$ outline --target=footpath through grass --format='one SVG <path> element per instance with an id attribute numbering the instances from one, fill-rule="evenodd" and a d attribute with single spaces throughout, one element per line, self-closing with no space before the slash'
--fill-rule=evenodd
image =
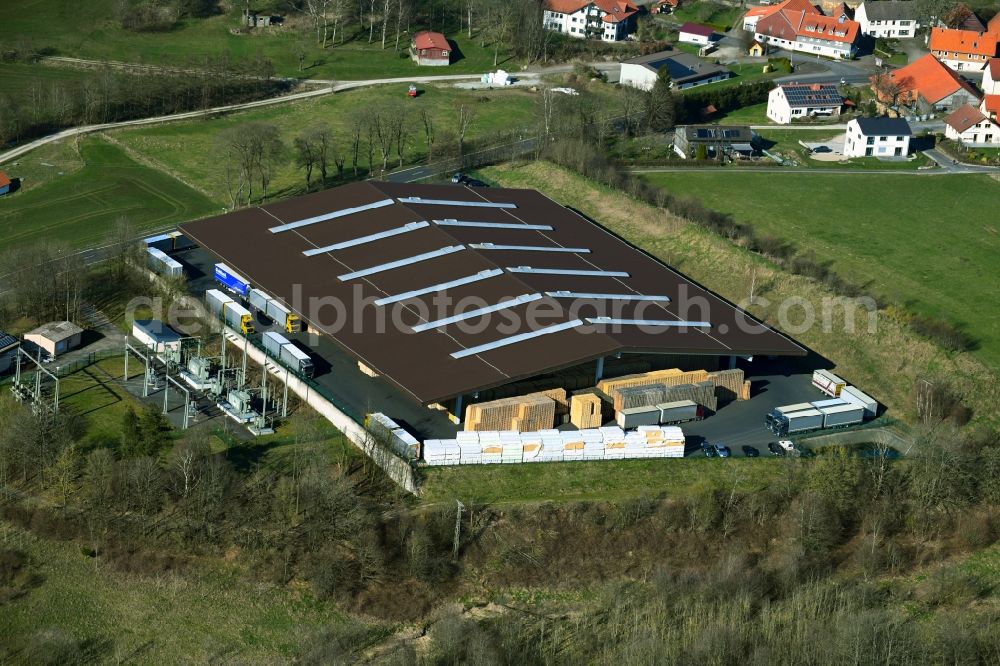
<path id="1" fill-rule="evenodd" d="M 102 239 L 118 218 L 127 217 L 138 231 L 156 228 L 218 212 L 221 208 L 206 197 L 173 177 L 135 162 L 121 149 L 96 136 L 79 140 L 79 156 L 66 155 L 66 164 L 33 164 L 32 170 L 45 170 L 47 175 L 36 188 L 35 181 L 26 178 L 23 190 L 0 200 L 0 251 L 21 244 L 44 241 L 63 241 L 75 246 L 93 245 Z M 10 165 L 4 168 L 13 177 L 22 177 L 19 166 Z M 38 158 L 27 156 L 25 162 L 36 162 Z"/>
<path id="2" fill-rule="evenodd" d="M 982 346 L 976 353 L 995 368 L 1000 368 L 1000 308 L 992 306 L 992 295 L 1000 292 L 1000 226 L 992 214 L 1000 200 L 1000 183 L 986 175 L 933 176 L 919 177 L 891 174 L 721 174 L 702 172 L 646 174 L 642 177 L 677 195 L 698 197 L 712 208 L 732 213 L 738 221 L 748 223 L 761 232 L 783 238 L 831 263 L 838 272 L 874 292 L 917 311 L 949 320 L 964 327 Z"/>

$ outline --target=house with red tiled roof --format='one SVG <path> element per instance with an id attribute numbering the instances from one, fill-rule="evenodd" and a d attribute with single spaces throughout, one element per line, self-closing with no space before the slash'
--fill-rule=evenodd
<path id="1" fill-rule="evenodd" d="M 995 122 L 1000 122 L 1000 94 L 988 94 L 983 97 L 982 103 L 980 106 L 980 111 L 989 118 Z"/>
<path id="2" fill-rule="evenodd" d="M 543 25 L 545 29 L 566 34 L 572 37 L 595 39 L 611 42 L 623 40 L 634 31 L 639 8 L 630 0 L 543 0 Z"/>
<path id="3" fill-rule="evenodd" d="M 687 22 L 682 25 L 678 30 L 678 41 L 684 43 L 689 43 L 699 45 L 706 45 L 720 38 L 712 27 L 695 23 Z"/>
<path id="4" fill-rule="evenodd" d="M 410 49 L 411 57 L 418 65 L 431 66 L 449 66 L 452 48 L 443 34 L 429 31 L 420 31 L 413 35 Z"/>
<path id="5" fill-rule="evenodd" d="M 944 118 L 946 137 L 967 146 L 993 146 L 1000 145 L 1000 127 L 972 105 L 963 105 Z"/>
<path id="6" fill-rule="evenodd" d="M 934 27 L 930 33 L 928 47 L 932 54 L 955 71 L 981 74 L 989 60 L 997 56 L 1000 48 L 1000 33 L 957 30 Z"/>
<path id="7" fill-rule="evenodd" d="M 758 21 L 763 18 L 784 10 L 797 11 L 818 14 L 822 14 L 822 11 L 808 0 L 784 0 L 783 2 L 773 5 L 763 5 L 751 8 L 744 14 L 743 21 L 743 30 L 750 32 L 754 32 Z"/>
<path id="8" fill-rule="evenodd" d="M 0 170 L 0 196 L 8 194 L 10 190 L 11 185 L 11 181 L 7 174 Z"/>
<path id="9" fill-rule="evenodd" d="M 991 18 L 986 25 L 986 31 L 994 33 L 1000 33 L 1000 12 L 999 12 Z"/>
<path id="10" fill-rule="evenodd" d="M 812 12 L 785 9 L 762 18 L 756 23 L 755 38 L 765 44 L 788 50 L 841 59 L 852 58 L 856 53 L 860 34 L 860 24 L 843 16 L 835 18 Z"/>
<path id="11" fill-rule="evenodd" d="M 931 55 L 928 54 L 911 63 L 890 73 L 889 78 L 896 100 L 888 99 L 889 91 L 880 87 L 877 78 L 873 78 L 872 86 L 882 103 L 889 105 L 896 104 L 912 107 L 920 113 L 954 110 L 966 104 L 979 105 L 980 99 L 978 91 L 954 71 Z"/>
<path id="12" fill-rule="evenodd" d="M 991 58 L 984 69 L 982 84 L 982 88 L 984 93 L 989 95 L 994 94 L 1000 94 L 1000 58 Z"/>

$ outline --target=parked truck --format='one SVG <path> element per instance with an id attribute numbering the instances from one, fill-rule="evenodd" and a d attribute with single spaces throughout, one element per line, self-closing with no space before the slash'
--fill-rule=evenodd
<path id="1" fill-rule="evenodd" d="M 848 386 L 841 390 L 841 398 L 846 400 L 851 403 L 860 405 L 865 409 L 865 418 L 872 418 L 877 415 L 878 407 L 878 402 L 854 386 Z"/>
<path id="2" fill-rule="evenodd" d="M 179 276 L 183 275 L 183 268 L 181 264 L 167 255 L 166 253 L 159 249 L 154 247 L 149 247 L 147 250 L 147 261 L 149 268 L 158 274 L 172 276 Z"/>
<path id="3" fill-rule="evenodd" d="M 773 410 L 769 416 L 769 428 L 775 435 L 782 436 L 824 428 L 824 415 L 822 411 L 812 408 L 799 410 L 782 413 L 777 409 Z"/>
<path id="4" fill-rule="evenodd" d="M 238 330 L 246 336 L 254 332 L 253 318 L 249 311 L 230 297 L 215 288 L 206 291 L 205 295 L 209 310 L 218 316 L 230 326 Z"/>
<path id="5" fill-rule="evenodd" d="M 645 407 L 626 408 L 618 411 L 616 415 L 616 422 L 620 428 L 624 430 L 637 428 L 639 426 L 659 424 L 660 412 L 659 408 L 655 406 L 647 406 Z"/>
<path id="6" fill-rule="evenodd" d="M 214 267 L 214 277 L 217 282 L 226 289 L 242 297 L 246 297 L 250 288 L 249 281 L 241 276 L 226 264 L 222 263 L 217 263 Z"/>
<path id="7" fill-rule="evenodd" d="M 847 385 L 846 381 L 835 375 L 827 370 L 814 370 L 812 378 L 812 384 L 831 397 L 839 397 L 841 390 Z"/>
<path id="8" fill-rule="evenodd" d="M 278 332 L 265 332 L 262 337 L 263 344 L 266 352 L 270 355 L 295 371 L 310 378 L 314 375 L 314 367 L 311 357 Z"/>
<path id="9" fill-rule="evenodd" d="M 688 400 L 656 404 L 656 407 L 659 411 L 659 424 L 675 424 L 704 418 L 703 406 Z"/>
<path id="10" fill-rule="evenodd" d="M 826 407 L 819 410 L 823 415 L 823 428 L 844 427 L 861 423 L 864 419 L 864 415 L 865 411 L 863 406 L 850 403 Z"/>
<path id="11" fill-rule="evenodd" d="M 292 313 L 277 300 L 261 290 L 251 287 L 248 292 L 248 301 L 250 305 L 279 325 L 283 327 L 286 332 L 293 333 L 301 330 L 301 321 L 298 316 Z"/>

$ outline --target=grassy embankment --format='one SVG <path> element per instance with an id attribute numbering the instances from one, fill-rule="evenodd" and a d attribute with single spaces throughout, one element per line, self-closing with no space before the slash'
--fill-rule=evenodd
<path id="1" fill-rule="evenodd" d="M 117 17 L 118 0 L 97 0 L 87 3 L 87 21 L 80 22 L 79 8 L 71 3 L 38 0 L 21 6 L 21 11 L 8 13 L 4 20 L 4 31 L 8 34 L 32 39 L 36 48 L 53 49 L 57 55 L 91 59 L 171 65 L 193 64 L 208 57 L 228 56 L 238 61 L 250 61 L 261 55 L 271 59 L 278 75 L 299 78 L 352 80 L 426 74 L 482 73 L 492 68 L 494 54 L 491 44 L 484 45 L 476 35 L 471 39 L 461 32 L 447 35 L 458 51 L 447 71 L 418 66 L 408 58 L 408 35 L 400 35 L 400 51 L 395 50 L 394 26 L 390 25 L 385 50 L 381 48 L 380 25 L 376 27 L 374 43 L 368 44 L 368 30 L 355 31 L 356 23 L 343 41 L 324 49 L 319 46 L 309 26 L 303 24 L 301 32 L 290 24 L 284 27 L 254 29 L 251 33 L 233 34 L 231 30 L 240 26 L 240 12 L 238 6 L 228 13 L 206 18 L 184 19 L 174 29 L 161 32 L 133 32 L 123 29 Z M 299 72 L 298 48 L 305 49 L 304 70 Z M 500 62 L 510 68 L 506 55 L 501 49 Z"/>

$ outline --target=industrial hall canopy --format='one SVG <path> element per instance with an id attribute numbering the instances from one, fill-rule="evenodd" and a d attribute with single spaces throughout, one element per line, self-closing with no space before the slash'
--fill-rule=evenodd
<path id="1" fill-rule="evenodd" d="M 367 181 L 185 224 L 182 231 L 260 288 L 282 301 L 314 329 L 330 336 L 350 354 L 426 405 L 623 352 L 732 356 L 805 354 L 804 348 L 590 220 L 533 190 L 391 183 Z"/>

